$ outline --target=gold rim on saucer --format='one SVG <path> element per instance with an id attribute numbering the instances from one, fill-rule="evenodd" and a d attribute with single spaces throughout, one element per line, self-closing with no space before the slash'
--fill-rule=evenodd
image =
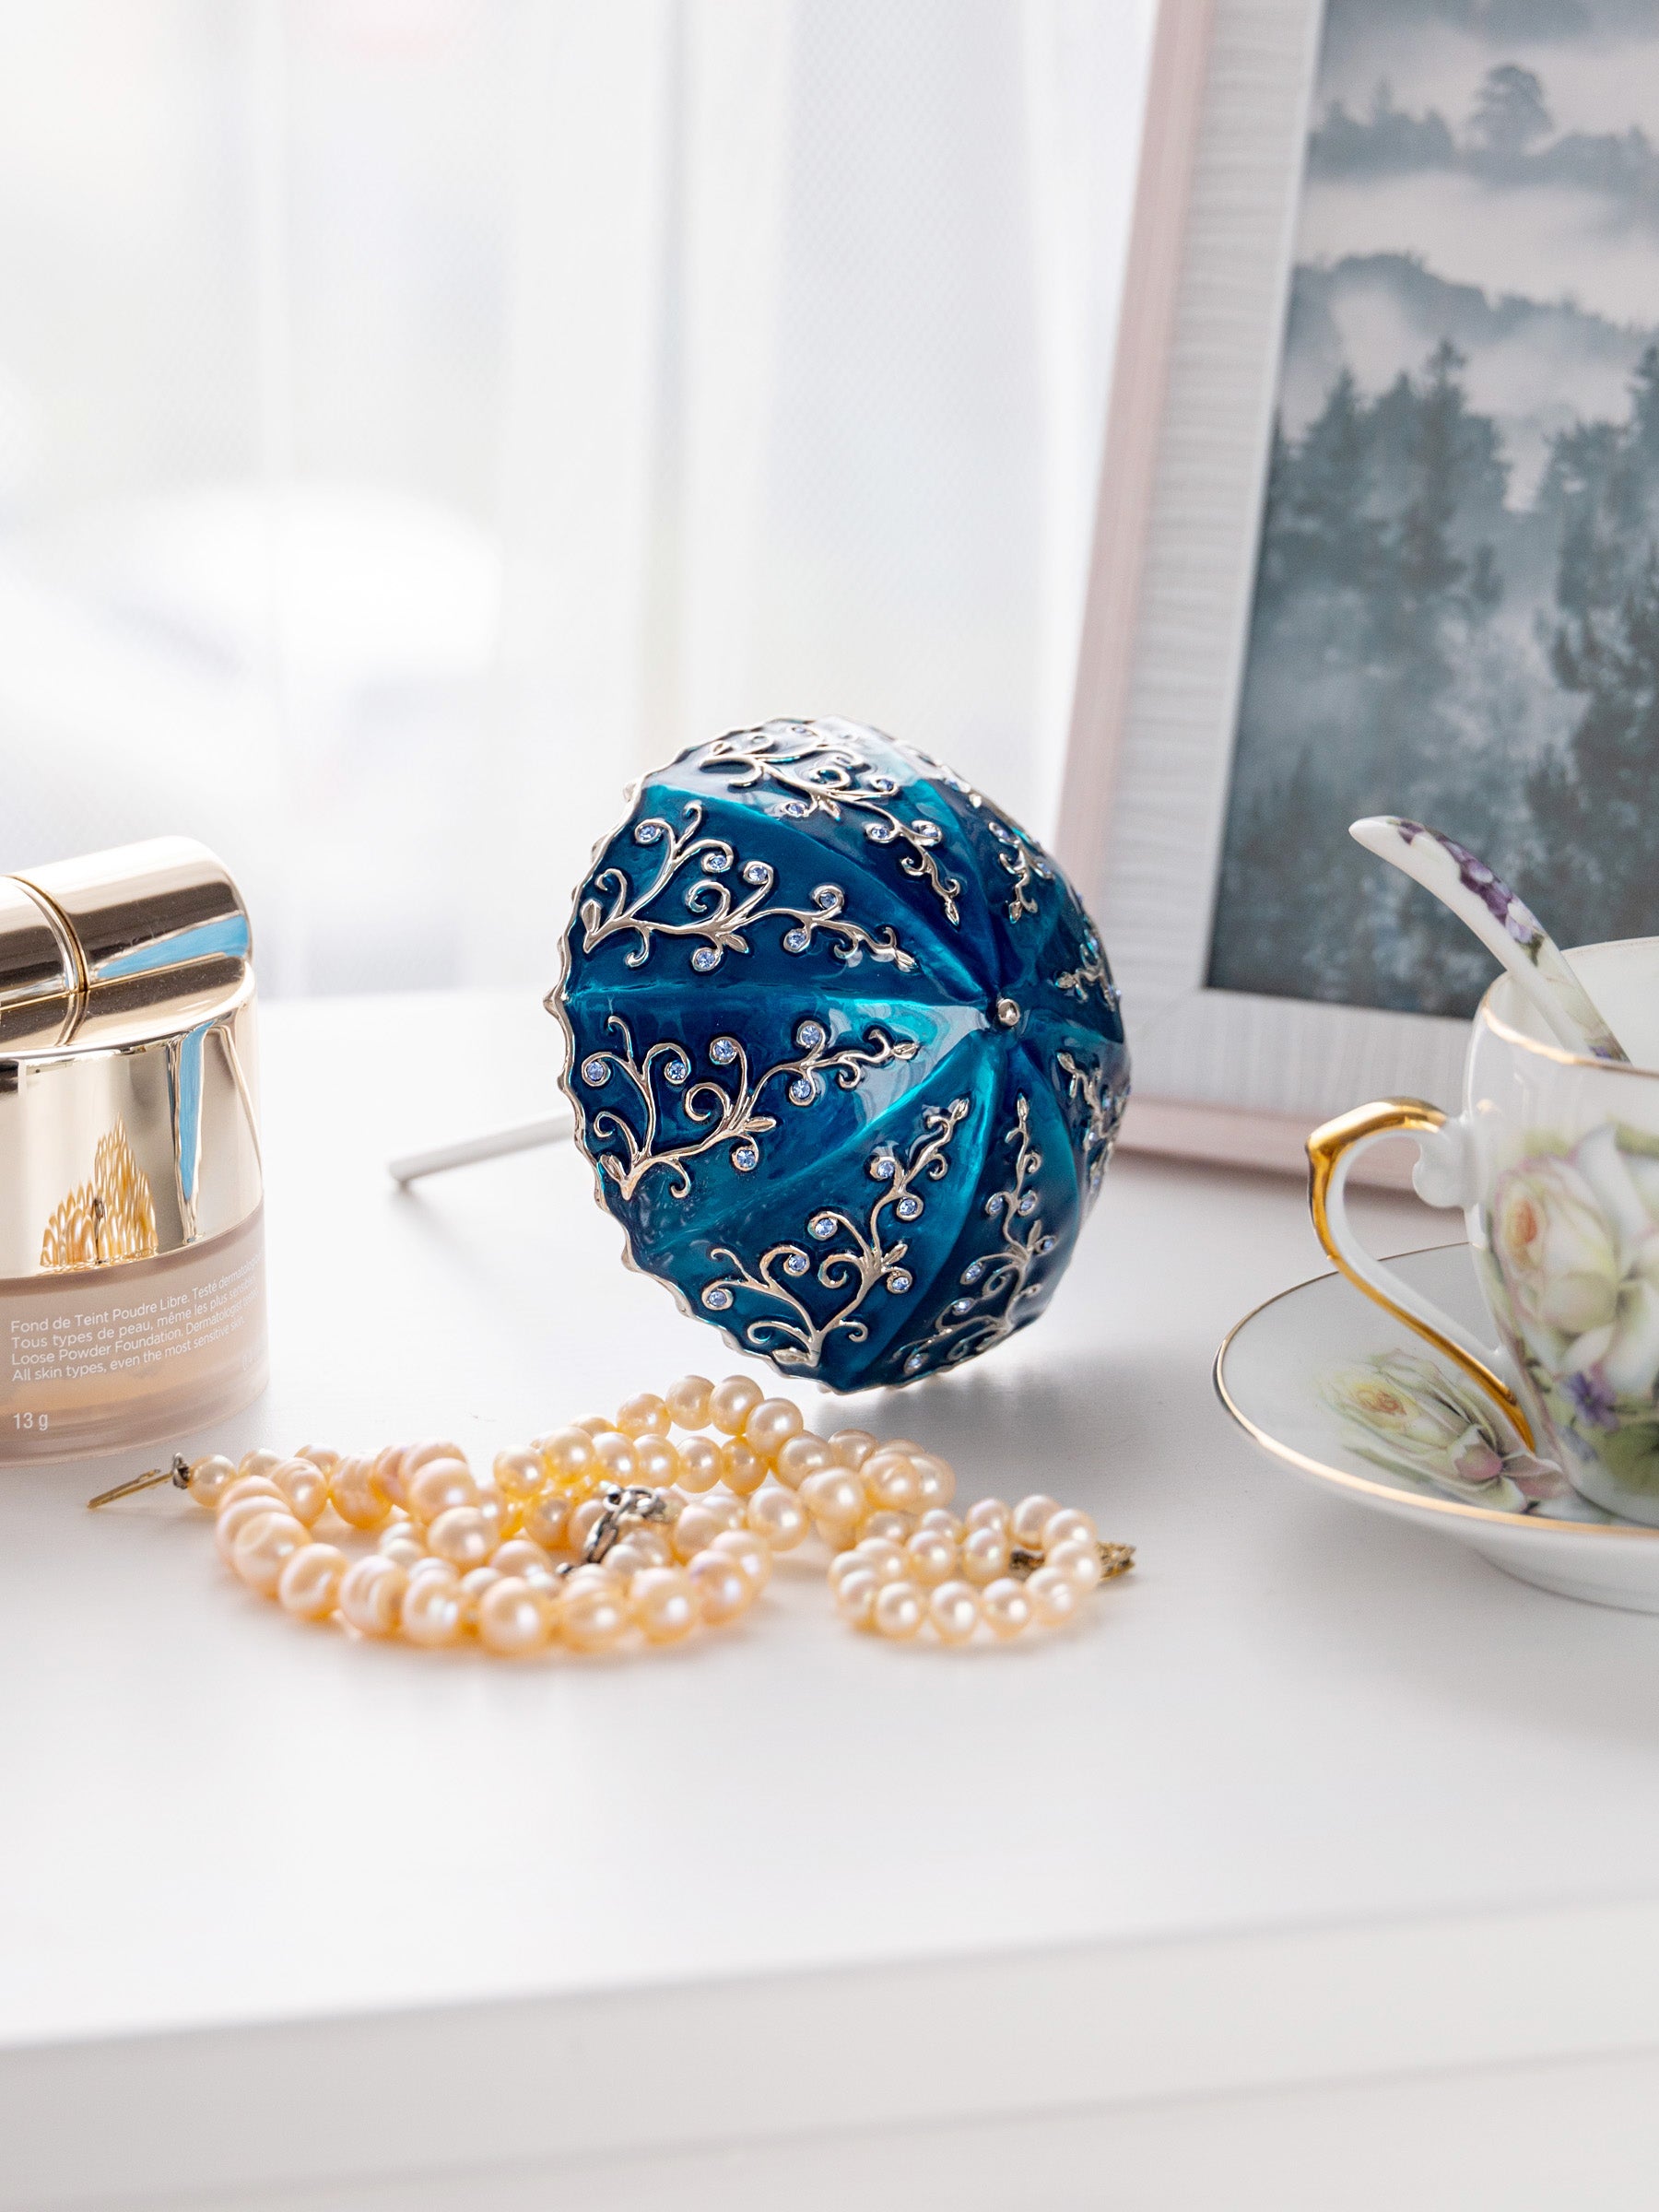
<path id="1" fill-rule="evenodd" d="M 1225 1359 L 1237 1335 L 1271 1307 L 1319 1283 L 1344 1279 L 1335 1268 L 1287 1288 L 1252 1309 L 1230 1329 L 1218 1349 L 1212 1368 L 1213 1387 L 1225 1410 L 1251 1438 L 1271 1454 L 1310 1475 L 1323 1478 L 1349 1490 L 1371 1495 L 1401 1508 L 1516 1529 L 1530 1527 L 1584 1536 L 1659 1540 L 1659 1529 L 1628 1522 L 1563 1521 L 1532 1512 L 1518 1514 L 1447 1500 L 1425 1497 L 1331 1466 L 1276 1439 L 1245 1414 L 1230 1393 L 1224 1375 Z M 1430 1253 L 1469 1249 L 1465 1244 L 1448 1242 L 1390 1255 L 1394 1259 L 1410 1259 Z"/>

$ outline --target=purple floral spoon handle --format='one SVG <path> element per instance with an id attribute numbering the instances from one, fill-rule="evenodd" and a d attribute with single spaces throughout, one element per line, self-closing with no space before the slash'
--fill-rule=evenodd
<path id="1" fill-rule="evenodd" d="M 1436 830 L 1404 818 L 1374 817 L 1353 822 L 1348 832 L 1358 842 L 1418 882 L 1457 916 L 1506 968 L 1555 1037 L 1571 1052 L 1608 1061 L 1628 1062 L 1628 1057 L 1561 950 L 1525 904 L 1488 866 L 1464 846 Z"/>

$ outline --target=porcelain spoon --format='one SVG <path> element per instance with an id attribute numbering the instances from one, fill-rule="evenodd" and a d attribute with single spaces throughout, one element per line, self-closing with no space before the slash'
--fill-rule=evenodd
<path id="1" fill-rule="evenodd" d="M 1629 1057 L 1581 982 L 1564 953 L 1522 900 L 1471 852 L 1442 833 L 1406 818 L 1386 816 L 1363 818 L 1350 825 L 1349 833 L 1357 841 L 1428 889 L 1470 929 L 1508 971 L 1551 1032 L 1570 1051 L 1608 1061 L 1628 1062 Z"/>

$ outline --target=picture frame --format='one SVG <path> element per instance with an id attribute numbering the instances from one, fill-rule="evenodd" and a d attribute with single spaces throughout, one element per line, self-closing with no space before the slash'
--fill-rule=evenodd
<path id="1" fill-rule="evenodd" d="M 1125 1147 L 1293 1171 L 1305 1169 L 1305 1137 L 1321 1120 L 1372 1097 L 1412 1094 L 1456 1108 L 1469 1027 L 1463 1016 L 1210 986 L 1218 880 L 1245 673 L 1311 128 L 1314 127 L 1326 0 L 1163 0 L 1150 59 L 1141 164 L 1121 313 L 1056 849 L 1098 920 L 1124 998 L 1136 1085 L 1122 1138 Z M 1327 876 L 1365 898 L 1376 865 L 1357 849 L 1321 855 Z M 1329 909 L 1334 949 L 1352 915 L 1340 898 Z M 1294 871 L 1304 857 L 1288 845 L 1276 865 Z M 1455 160 L 1468 171 L 1479 163 L 1460 138 Z M 1378 1180 L 1403 1180 L 1404 1168 L 1387 1162 Z"/>

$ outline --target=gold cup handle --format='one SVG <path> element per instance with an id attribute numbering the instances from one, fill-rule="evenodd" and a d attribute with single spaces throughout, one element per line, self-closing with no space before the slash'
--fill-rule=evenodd
<path id="1" fill-rule="evenodd" d="M 1495 1367 L 1503 1355 L 1482 1345 L 1451 1316 L 1364 1249 L 1346 1212 L 1346 1185 L 1351 1168 L 1371 1145 L 1390 1136 L 1416 1135 L 1421 1151 L 1449 1128 L 1444 1112 L 1424 1100 L 1394 1098 L 1355 1108 L 1318 1127 L 1306 1140 L 1310 1169 L 1310 1206 L 1313 1226 L 1325 1252 L 1347 1280 L 1448 1358 L 1497 1403 L 1532 1452 L 1536 1449 L 1532 1425 L 1514 1392 Z"/>

